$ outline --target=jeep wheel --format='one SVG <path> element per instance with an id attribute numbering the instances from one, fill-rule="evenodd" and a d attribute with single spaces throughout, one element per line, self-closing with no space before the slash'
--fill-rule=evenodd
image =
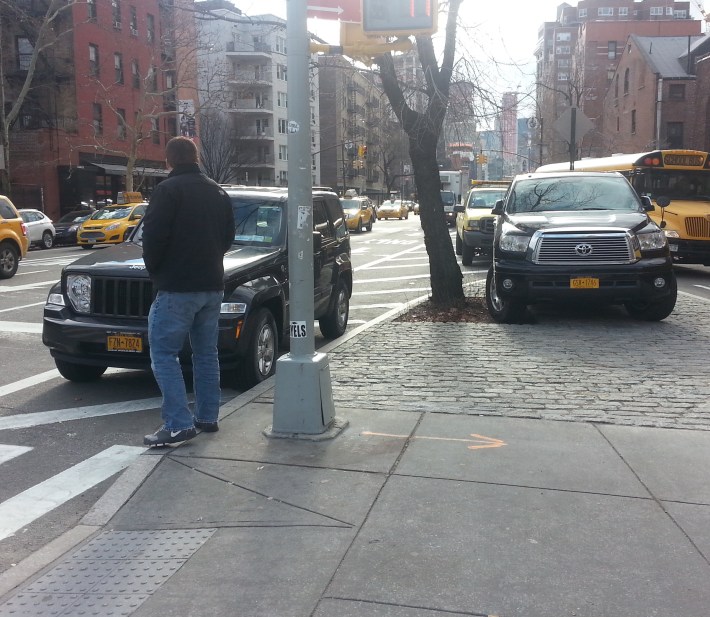
<path id="1" fill-rule="evenodd" d="M 461 252 L 462 260 L 462 265 L 467 266 L 471 266 L 475 252 L 473 247 L 463 244 L 462 247 L 462 254 Z"/>
<path id="2" fill-rule="evenodd" d="M 486 283 L 486 302 L 489 313 L 494 320 L 499 323 L 521 323 L 526 310 L 526 305 L 519 301 L 501 298 L 497 292 L 495 281 L 495 274 L 492 266 L 488 272 Z"/>
<path id="3" fill-rule="evenodd" d="M 319 325 L 321 332 L 326 339 L 335 339 L 343 335 L 347 327 L 349 312 L 349 296 L 347 286 L 343 280 L 339 279 L 338 283 L 335 290 L 335 298 L 328 313 L 319 320 Z"/>
<path id="4" fill-rule="evenodd" d="M 635 319 L 645 321 L 659 321 L 664 319 L 671 314 L 675 306 L 677 298 L 677 283 L 674 275 L 673 276 L 670 295 L 660 301 L 654 302 L 627 302 L 625 306 L 630 316 Z"/>
<path id="5" fill-rule="evenodd" d="M 58 370 L 63 377 L 68 380 L 73 382 L 82 383 L 94 381 L 98 380 L 107 370 L 107 366 L 99 366 L 78 364 L 55 358 L 55 363 Z"/>
<path id="6" fill-rule="evenodd" d="M 49 249 L 53 247 L 54 241 L 53 234 L 49 231 L 45 231 L 42 236 L 41 245 L 42 249 Z"/>
<path id="7" fill-rule="evenodd" d="M 462 253 L 462 246 L 463 244 L 461 238 L 457 232 L 455 243 L 455 249 L 456 255 L 461 255 Z"/>
<path id="8" fill-rule="evenodd" d="M 19 264 L 19 254 L 16 248 L 11 243 L 2 243 L 0 246 L 0 279 L 8 279 L 16 274 Z"/>
<path id="9" fill-rule="evenodd" d="M 250 317 L 245 325 L 246 332 L 248 339 L 247 353 L 238 370 L 237 381 L 242 388 L 248 389 L 272 376 L 275 372 L 278 349 L 278 339 L 276 323 L 271 312 L 265 308 L 260 308 Z"/>

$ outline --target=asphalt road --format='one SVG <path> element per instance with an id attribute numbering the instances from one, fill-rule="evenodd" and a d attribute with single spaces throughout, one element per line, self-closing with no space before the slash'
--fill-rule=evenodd
<path id="1" fill-rule="evenodd" d="M 0 281 L 0 510 L 0 573 L 74 526 L 113 482 L 115 475 L 143 450 L 142 437 L 159 425 L 159 392 L 151 375 L 146 372 L 111 370 L 97 383 L 75 384 L 61 378 L 41 340 L 42 309 L 49 287 L 59 279 L 61 268 L 86 253 L 76 246 L 31 251 L 13 280 Z M 352 235 L 352 258 L 355 270 L 355 284 L 351 305 L 349 329 L 371 322 L 384 313 L 429 293 L 428 259 L 418 216 L 405 220 L 378 221 L 371 232 Z M 679 290 L 710 299 L 710 268 L 689 266 L 678 268 Z M 487 263 L 476 262 L 470 267 L 461 267 L 467 283 L 485 278 Z M 239 394 L 237 390 L 224 390 L 225 402 Z M 318 337 L 316 346 L 325 342 Z"/>

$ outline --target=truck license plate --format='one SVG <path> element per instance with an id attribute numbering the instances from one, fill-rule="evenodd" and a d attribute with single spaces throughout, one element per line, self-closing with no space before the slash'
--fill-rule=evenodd
<path id="1" fill-rule="evenodd" d="M 570 287 L 573 289 L 599 289 L 599 279 L 591 277 L 578 277 L 576 278 L 570 278 Z"/>
<path id="2" fill-rule="evenodd" d="M 114 333 L 107 334 L 107 350 L 110 351 L 126 352 L 139 353 L 143 352 L 143 339 L 140 334 Z"/>

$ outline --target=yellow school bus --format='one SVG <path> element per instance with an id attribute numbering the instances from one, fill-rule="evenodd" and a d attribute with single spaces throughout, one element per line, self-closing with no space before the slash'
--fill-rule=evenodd
<path id="1" fill-rule="evenodd" d="M 652 152 L 614 155 L 609 157 L 584 159 L 574 162 L 574 171 L 617 171 L 626 176 L 639 195 L 648 195 L 655 204 L 659 197 L 669 198 L 670 204 L 665 208 L 657 208 L 648 214 L 664 229 L 674 260 L 679 263 L 694 263 L 710 265 L 710 155 L 706 152 L 690 150 L 657 150 Z M 568 171 L 571 165 L 567 162 L 540 166 L 537 172 L 551 172 Z"/>

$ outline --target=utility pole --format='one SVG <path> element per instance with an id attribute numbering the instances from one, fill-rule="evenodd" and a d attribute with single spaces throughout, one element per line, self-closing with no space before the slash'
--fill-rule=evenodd
<path id="1" fill-rule="evenodd" d="M 287 11 L 288 130 L 288 247 L 290 314 L 290 352 L 277 360 L 273 415 L 273 424 L 263 432 L 270 437 L 293 438 L 319 440 L 333 438 L 347 425 L 346 421 L 335 418 L 328 358 L 326 354 L 315 352 L 314 329 L 314 270 L 313 265 L 314 243 L 310 140 L 310 114 L 308 93 L 309 75 L 309 45 L 307 33 L 307 0 L 289 0 Z"/>

